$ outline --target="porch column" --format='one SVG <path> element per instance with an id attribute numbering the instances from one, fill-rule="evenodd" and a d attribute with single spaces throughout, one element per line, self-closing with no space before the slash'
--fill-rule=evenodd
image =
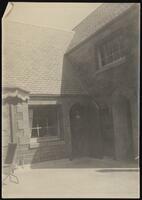
<path id="1" fill-rule="evenodd" d="M 11 143 L 17 143 L 17 136 L 16 125 L 15 110 L 15 105 L 14 105 L 10 103 L 9 105 L 9 109 L 10 121 L 10 135 Z"/>

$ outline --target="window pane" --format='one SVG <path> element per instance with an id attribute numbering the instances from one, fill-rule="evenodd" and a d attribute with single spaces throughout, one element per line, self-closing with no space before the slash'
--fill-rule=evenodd
<path id="1" fill-rule="evenodd" d="M 117 40 L 115 40 L 113 46 L 113 52 L 119 51 L 117 50 L 120 48 L 119 45 L 119 41 Z"/>
<path id="2" fill-rule="evenodd" d="M 48 135 L 47 134 L 46 127 L 41 127 L 39 130 L 39 137 L 43 137 Z"/>
<path id="3" fill-rule="evenodd" d="M 109 56 L 108 56 L 107 60 L 107 64 L 113 62 L 113 56 L 111 55 Z"/>
<path id="4" fill-rule="evenodd" d="M 119 51 L 115 52 L 114 51 L 113 57 L 114 61 L 119 59 L 121 56 Z"/>
<path id="5" fill-rule="evenodd" d="M 51 136 L 55 136 L 59 135 L 59 130 L 58 115 L 58 108 L 54 106 L 36 106 L 32 108 L 33 112 L 33 121 L 31 129 L 32 135 L 31 137 L 40 137 Z"/>
<path id="6" fill-rule="evenodd" d="M 32 129 L 32 133 L 31 137 L 33 138 L 38 137 L 38 134 L 37 129 Z"/>
<path id="7" fill-rule="evenodd" d="M 108 44 L 108 48 L 107 53 L 108 56 L 112 55 L 113 51 L 114 41 L 110 41 Z"/>
<path id="8" fill-rule="evenodd" d="M 117 36 L 117 38 L 112 39 L 109 41 L 105 41 L 107 42 L 100 47 L 100 48 L 102 63 L 103 66 L 110 63 L 114 62 L 114 61 L 119 59 L 124 56 L 124 51 L 125 45 L 123 41 L 123 37 L 121 36 Z"/>
<path id="9" fill-rule="evenodd" d="M 47 128 L 48 135 L 52 135 L 55 136 L 57 134 L 58 130 L 57 128 L 58 126 L 57 111 L 58 110 L 53 109 L 55 110 L 51 110 L 50 112 L 49 119 L 49 126 Z"/>
<path id="10" fill-rule="evenodd" d="M 57 134 L 57 130 L 58 132 L 57 127 L 49 127 L 48 129 L 47 127 L 47 132 L 49 136 L 56 136 Z"/>

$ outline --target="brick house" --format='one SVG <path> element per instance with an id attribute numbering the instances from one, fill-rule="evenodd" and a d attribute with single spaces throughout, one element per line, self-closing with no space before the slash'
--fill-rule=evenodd
<path id="1" fill-rule="evenodd" d="M 73 157 L 88 156 L 96 158 L 110 157 L 119 160 L 134 159 L 138 154 L 138 85 L 139 53 L 139 5 L 131 3 L 108 3 L 104 3 L 86 18 L 70 32 L 49 28 L 34 26 L 5 20 L 3 28 L 3 109 L 3 156 L 5 156 L 8 142 L 18 142 L 17 162 L 32 163 L 47 160 Z"/>

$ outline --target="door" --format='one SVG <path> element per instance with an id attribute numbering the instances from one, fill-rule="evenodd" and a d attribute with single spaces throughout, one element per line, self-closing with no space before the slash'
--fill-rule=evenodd
<path id="1" fill-rule="evenodd" d="M 102 138 L 101 134 L 100 125 L 99 111 L 91 104 L 83 106 L 78 105 L 74 105 L 71 110 L 70 115 L 71 132 L 72 136 L 72 153 L 73 157 L 88 156 L 90 156 L 96 158 L 102 158 Z"/>
<path id="2" fill-rule="evenodd" d="M 87 115 L 85 106 L 81 106 L 80 104 L 78 105 L 74 105 L 71 110 L 70 115 L 71 132 L 72 136 L 72 156 L 75 157 L 88 156 L 89 154 L 89 133 L 87 129 L 88 125 L 87 116 L 85 115 Z"/>

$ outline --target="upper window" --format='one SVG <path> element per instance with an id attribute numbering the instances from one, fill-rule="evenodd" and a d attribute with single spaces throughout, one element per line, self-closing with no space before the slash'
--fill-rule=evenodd
<path id="1" fill-rule="evenodd" d="M 109 40 L 102 42 L 104 43 L 100 45 L 100 49 L 99 49 L 101 60 L 101 65 L 104 66 L 108 64 L 110 64 L 122 58 L 123 56 L 124 58 L 124 50 L 125 46 L 124 41 L 124 36 L 122 35 L 117 35 L 116 37 L 110 38 Z"/>
<path id="2" fill-rule="evenodd" d="M 31 135 L 32 138 L 53 136 L 56 137 L 60 135 L 60 130 L 59 113 L 59 107 L 54 105 L 46 105 L 42 106 L 31 106 L 29 109 L 29 117 L 30 121 Z"/>

